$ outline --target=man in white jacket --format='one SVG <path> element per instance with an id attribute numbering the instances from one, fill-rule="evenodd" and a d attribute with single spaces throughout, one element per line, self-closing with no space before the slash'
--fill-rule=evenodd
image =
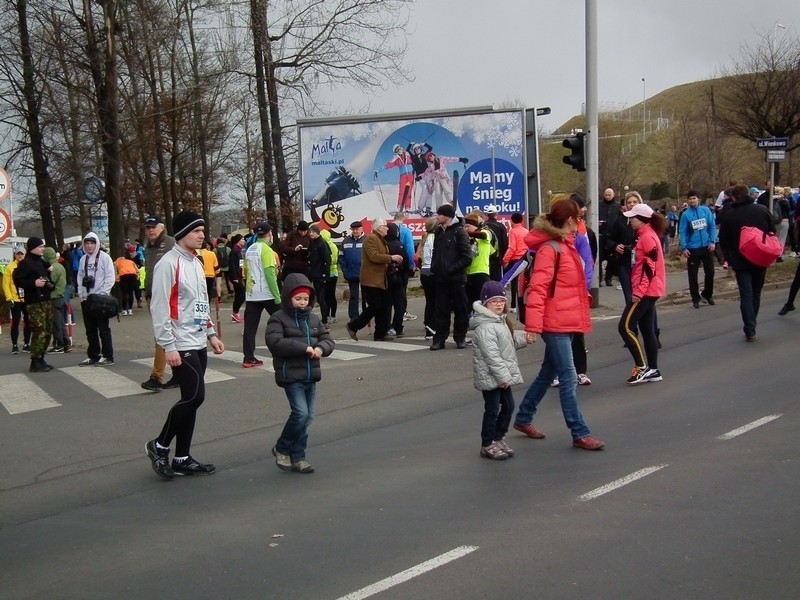
<path id="1" fill-rule="evenodd" d="M 109 318 L 96 315 L 89 310 L 88 298 L 90 294 L 110 295 L 116 276 L 115 268 L 111 257 L 100 249 L 98 236 L 93 232 L 88 232 L 83 241 L 83 246 L 85 253 L 80 260 L 77 280 L 78 290 L 88 346 L 87 351 L 87 358 L 81 362 L 78 366 L 112 366 L 114 362 L 114 355 L 111 330 L 109 324 Z"/>
<path id="2" fill-rule="evenodd" d="M 175 246 L 164 255 L 154 269 L 150 309 L 156 343 L 164 349 L 167 364 L 171 367 L 180 384 L 181 398 L 171 409 L 158 437 L 148 442 L 145 449 L 155 472 L 167 481 L 178 475 L 209 475 L 215 472 L 215 465 L 203 464 L 191 457 L 190 450 L 197 410 L 204 401 L 204 376 L 207 364 L 207 344 L 211 344 L 214 354 L 221 354 L 225 350 L 222 341 L 218 338 L 211 319 L 208 293 L 203 267 L 196 251 L 201 248 L 204 240 L 205 222 L 200 214 L 185 211 L 177 214 L 173 219 Z M 175 453 L 171 466 L 169 462 L 169 447 L 174 437 L 176 441 Z"/>

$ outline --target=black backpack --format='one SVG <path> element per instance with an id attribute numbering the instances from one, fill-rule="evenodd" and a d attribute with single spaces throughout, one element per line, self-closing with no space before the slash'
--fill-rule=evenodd
<path id="1" fill-rule="evenodd" d="M 229 262 L 230 248 L 225 245 L 221 246 L 218 246 L 214 251 L 217 257 L 219 266 L 221 270 L 224 269 L 229 268 Z"/>

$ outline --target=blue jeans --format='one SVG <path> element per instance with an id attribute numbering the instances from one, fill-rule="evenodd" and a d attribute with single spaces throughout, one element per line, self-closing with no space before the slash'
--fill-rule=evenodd
<path id="1" fill-rule="evenodd" d="M 558 376 L 560 384 L 558 389 L 561 406 L 566 425 L 571 431 L 573 440 L 588 436 L 590 432 L 578 407 L 577 396 L 577 378 L 572 355 L 572 334 L 545 333 L 540 336 L 545 344 L 545 355 L 539 373 L 525 394 L 516 416 L 515 423 L 521 425 L 532 423 L 537 407 L 549 389 L 554 378 Z"/>
<path id="2" fill-rule="evenodd" d="M 740 310 L 743 322 L 743 330 L 746 336 L 751 337 L 756 335 L 756 330 L 757 318 L 760 306 L 760 297 L 765 279 L 766 269 L 754 267 L 752 270 L 739 270 L 735 271 L 736 278 L 740 296 Z"/>
<path id="3" fill-rule="evenodd" d="M 290 405 L 291 413 L 276 444 L 276 450 L 281 453 L 289 455 L 293 463 L 305 458 L 308 436 L 308 429 L 315 415 L 316 391 L 316 384 L 312 382 L 286 384 L 284 389 Z"/>
<path id="4" fill-rule="evenodd" d="M 504 389 L 498 388 L 482 391 L 485 405 L 481 432 L 482 447 L 488 446 L 497 440 L 503 439 L 508 430 L 515 405 L 511 388 L 509 387 Z"/>

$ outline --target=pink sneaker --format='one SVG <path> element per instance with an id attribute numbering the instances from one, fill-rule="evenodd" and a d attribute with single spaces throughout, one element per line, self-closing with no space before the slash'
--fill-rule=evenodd
<path id="1" fill-rule="evenodd" d="M 243 320 L 241 316 L 237 313 L 232 313 L 231 317 L 231 321 L 234 323 L 243 323 Z"/>

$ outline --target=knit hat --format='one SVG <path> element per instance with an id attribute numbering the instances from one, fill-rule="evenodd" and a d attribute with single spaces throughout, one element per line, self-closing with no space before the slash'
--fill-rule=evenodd
<path id="1" fill-rule="evenodd" d="M 505 290 L 499 282 L 491 280 L 485 283 L 481 288 L 480 297 L 481 303 L 485 306 L 491 299 L 500 298 L 506 300 Z"/>
<path id="2" fill-rule="evenodd" d="M 297 295 L 302 293 L 308 295 L 310 298 L 312 294 L 312 289 L 307 286 L 299 286 L 294 289 L 290 292 L 290 297 L 293 297 Z"/>
<path id="3" fill-rule="evenodd" d="M 306 220 L 302 220 L 298 223 L 297 227 L 297 231 L 304 231 L 309 229 L 309 224 Z"/>
<path id="4" fill-rule="evenodd" d="M 177 241 L 185 237 L 190 232 L 196 228 L 201 226 L 205 226 L 205 222 L 203 218 L 200 214 L 189 211 L 182 211 L 173 217 L 173 226 L 174 232 L 173 237 Z"/>
<path id="5" fill-rule="evenodd" d="M 35 249 L 41 246 L 44 246 L 44 241 L 38 237 L 32 236 L 27 240 L 26 245 L 27 251 L 30 252 Z"/>
<path id="6" fill-rule="evenodd" d="M 687 192 L 687 198 L 696 197 L 700 198 L 699 197 L 699 195 L 697 191 L 692 189 Z"/>
<path id="7" fill-rule="evenodd" d="M 318 224 L 313 224 L 309 226 L 309 230 L 314 232 L 318 234 L 320 234 L 321 230 Z"/>
<path id="8" fill-rule="evenodd" d="M 449 204 L 444 204 L 439 207 L 436 211 L 438 215 L 445 216 L 451 219 L 455 217 L 455 210 L 453 206 Z"/>

